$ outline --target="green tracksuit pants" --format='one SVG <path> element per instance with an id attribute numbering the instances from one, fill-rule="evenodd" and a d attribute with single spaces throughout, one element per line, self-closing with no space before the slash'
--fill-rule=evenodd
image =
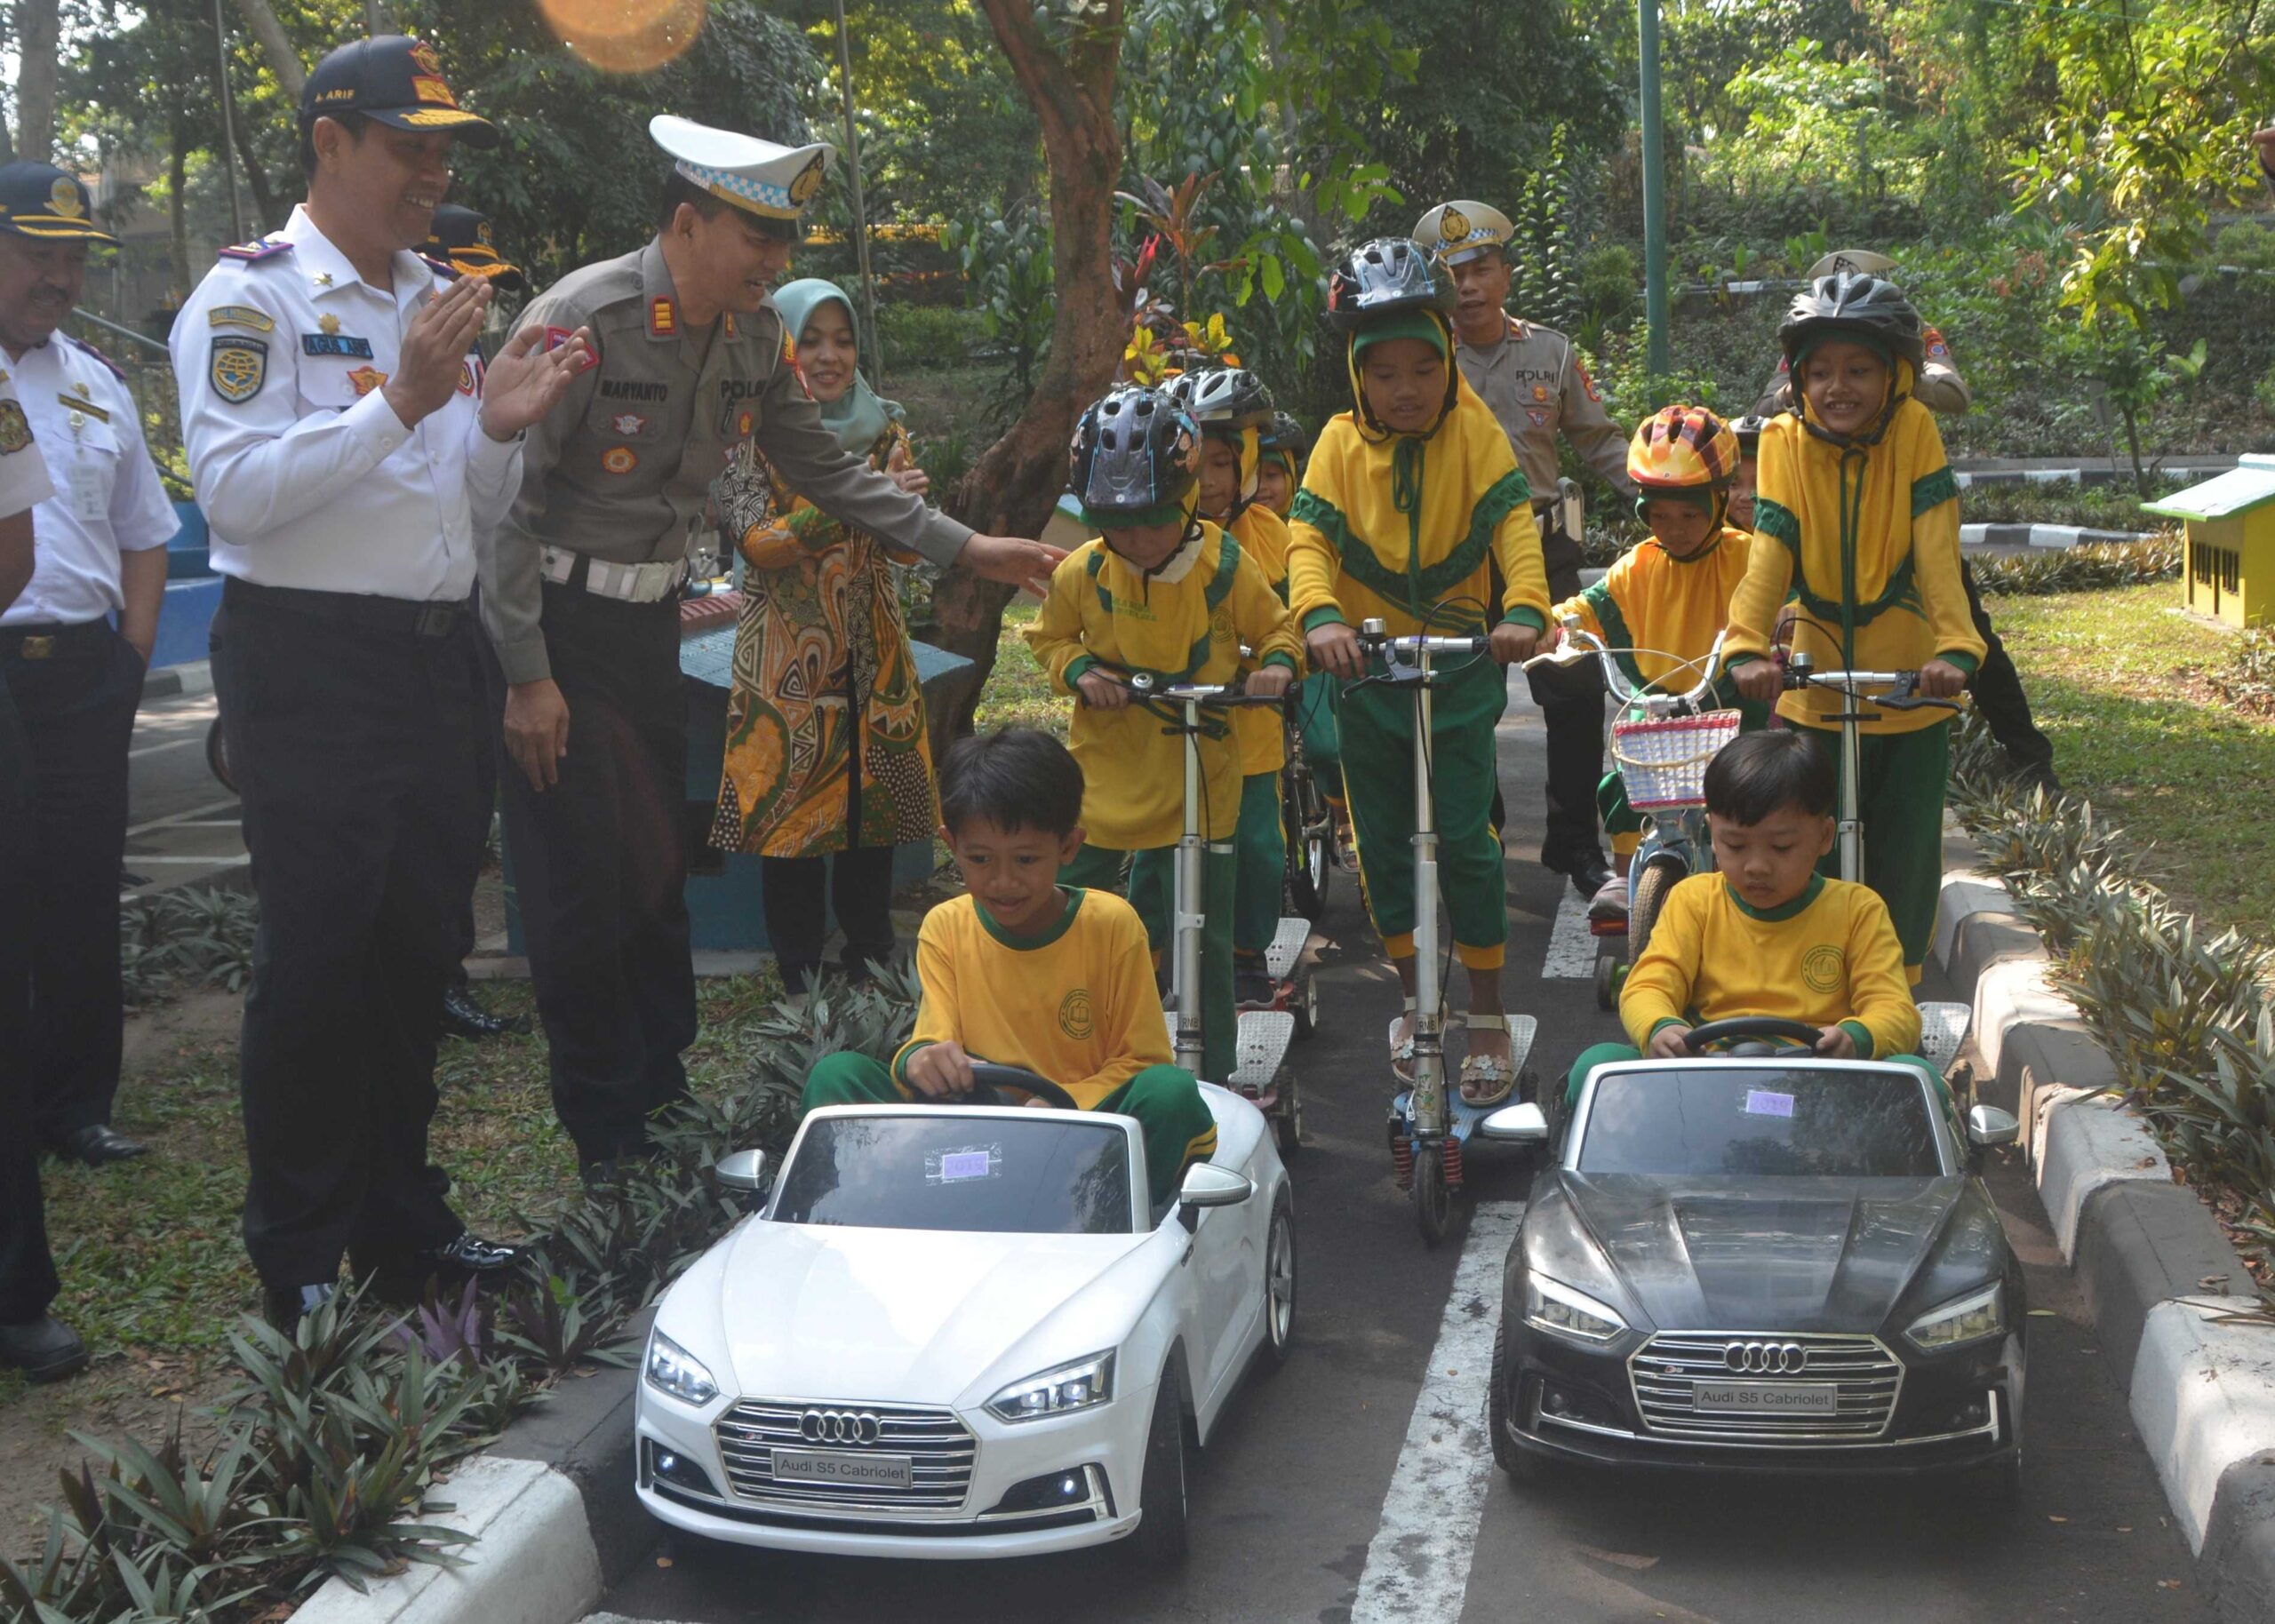
<path id="1" fill-rule="evenodd" d="M 1233 986 L 1233 922 L 1235 910 L 1236 862 L 1233 843 L 1207 846 L 1203 856 L 1203 927 L 1201 959 L 1203 1055 L 1201 1075 L 1212 1082 L 1228 1081 L 1236 1059 L 1236 1007 Z M 1132 853 L 1086 844 L 1059 875 L 1061 884 L 1125 893 L 1145 925 L 1151 947 L 1173 967 L 1177 847 L 1170 846 Z"/>
<path id="2" fill-rule="evenodd" d="M 1277 771 L 1246 775 L 1234 842 L 1236 872 L 1233 944 L 1238 956 L 1260 955 L 1273 938 L 1281 912 L 1285 876 L 1286 839 L 1282 812 L 1281 776 Z"/>
<path id="3" fill-rule="evenodd" d="M 1860 738 L 1858 800 L 1864 847 L 1863 881 L 1883 899 L 1889 910 L 1911 979 L 1917 983 L 1933 935 L 1942 875 L 1944 810 L 1950 761 L 1950 724 L 1941 723 L 1910 734 L 1864 734 Z M 1816 746 L 1838 761 L 1841 736 L 1837 729 L 1801 728 Z M 1840 877 L 1838 845 L 1817 866 L 1827 877 Z"/>
<path id="4" fill-rule="evenodd" d="M 1179 1187 L 1185 1166 L 1213 1156 L 1217 1137 L 1214 1119 L 1190 1072 L 1169 1064 L 1141 1069 L 1130 1081 L 1104 1098 L 1092 1109 L 1130 1116 L 1139 1122 L 1146 1149 L 1149 1191 L 1154 1206 L 1161 1205 Z M 923 1097 L 896 1080 L 888 1068 L 867 1055 L 850 1051 L 825 1056 L 810 1071 L 802 1096 L 801 1111 L 824 1105 L 894 1103 Z"/>

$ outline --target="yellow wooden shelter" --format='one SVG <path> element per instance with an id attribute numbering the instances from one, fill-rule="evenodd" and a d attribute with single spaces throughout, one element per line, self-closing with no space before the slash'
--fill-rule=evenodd
<path id="1" fill-rule="evenodd" d="M 2275 625 L 2275 455 L 2243 455 L 2237 468 L 2154 502 L 2143 504 L 2143 512 L 2182 520 L 2186 538 L 2183 578 L 2186 605 L 2191 610 L 2239 626 Z"/>

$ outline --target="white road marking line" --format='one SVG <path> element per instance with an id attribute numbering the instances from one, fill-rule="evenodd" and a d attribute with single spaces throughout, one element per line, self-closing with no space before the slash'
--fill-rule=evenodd
<path id="1" fill-rule="evenodd" d="M 236 810 L 239 805 L 237 798 L 232 797 L 188 808 L 180 812 L 129 827 L 125 832 L 130 838 L 154 829 L 172 826 L 206 816 L 212 813 Z"/>
<path id="2" fill-rule="evenodd" d="M 1433 1349 L 1349 1615 L 1352 1624 L 1455 1624 L 1461 1612 L 1491 1466 L 1484 1400 L 1505 1259 L 1525 1209 L 1521 1202 L 1500 1201 L 1476 1206 Z"/>
<path id="3" fill-rule="evenodd" d="M 1559 907 L 1541 972 L 1544 979 L 1592 980 L 1598 954 L 1597 942 L 1590 928 L 1587 913 L 1588 904 L 1567 885 L 1562 887 Z"/>
<path id="4" fill-rule="evenodd" d="M 131 760 L 151 755 L 181 749 L 204 746 L 205 740 L 204 736 L 201 735 L 135 747 L 129 751 L 127 758 Z"/>
<path id="5" fill-rule="evenodd" d="M 219 869 L 240 866 L 250 863 L 249 855 L 241 854 L 234 856 L 220 854 L 192 856 L 165 856 L 129 853 L 125 855 L 125 865 L 130 868 L 154 865 L 203 865 Z"/>

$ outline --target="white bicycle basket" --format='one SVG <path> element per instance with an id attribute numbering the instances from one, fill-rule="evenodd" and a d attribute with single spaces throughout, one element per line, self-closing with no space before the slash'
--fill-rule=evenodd
<path id="1" fill-rule="evenodd" d="M 1735 709 L 1690 716 L 1615 721 L 1612 728 L 1612 754 L 1623 776 L 1630 806 L 1638 810 L 1703 804 L 1704 768 L 1717 752 L 1739 735 L 1742 714 Z"/>

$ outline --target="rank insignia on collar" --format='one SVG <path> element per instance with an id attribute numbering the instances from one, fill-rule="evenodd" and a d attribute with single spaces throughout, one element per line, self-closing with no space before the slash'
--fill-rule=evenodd
<path id="1" fill-rule="evenodd" d="M 649 330 L 651 337 L 659 338 L 675 336 L 677 331 L 675 306 L 668 297 L 658 296 L 651 299 L 649 311 Z"/>
<path id="2" fill-rule="evenodd" d="M 723 313 L 723 332 L 725 338 L 731 340 L 737 338 L 738 332 L 735 314 L 730 311 Z"/>
<path id="3" fill-rule="evenodd" d="M 367 364 L 351 371 L 347 376 L 359 398 L 384 386 L 389 376 Z"/>
<path id="4" fill-rule="evenodd" d="M 20 403 L 12 399 L 0 399 L 0 455 L 12 455 L 33 444 L 33 437 L 28 419 Z"/>
<path id="5" fill-rule="evenodd" d="M 637 454 L 633 449 L 624 446 L 614 446 L 604 452 L 600 459 L 603 468 L 611 474 L 621 475 L 628 474 L 637 466 L 638 459 Z"/>
<path id="6" fill-rule="evenodd" d="M 109 411 L 89 400 L 76 396 L 68 393 L 59 392 L 58 402 L 71 411 L 83 414 L 106 423 L 111 419 Z"/>
<path id="7" fill-rule="evenodd" d="M 330 288 L 333 283 L 333 278 L 329 272 L 318 272 L 312 277 L 313 285 L 321 288 Z"/>
<path id="8" fill-rule="evenodd" d="M 313 357 L 330 356 L 370 360 L 374 358 L 371 341 L 362 337 L 328 331 L 300 336 L 303 354 Z"/>
<path id="9" fill-rule="evenodd" d="M 275 320 L 258 308 L 238 305 L 224 305 L 213 307 L 208 314 L 209 325 L 213 327 L 241 326 L 258 331 L 267 332 L 274 329 Z"/>
<path id="10" fill-rule="evenodd" d="M 630 437 L 643 434 L 647 429 L 650 420 L 646 415 L 632 412 L 621 412 L 611 418 L 611 426 L 613 432 L 620 436 Z"/>
<path id="11" fill-rule="evenodd" d="M 209 367 L 209 379 L 216 394 L 227 403 L 240 404 L 255 397 L 265 383 L 268 346 L 261 339 L 231 336 L 217 336 L 212 339 Z"/>

